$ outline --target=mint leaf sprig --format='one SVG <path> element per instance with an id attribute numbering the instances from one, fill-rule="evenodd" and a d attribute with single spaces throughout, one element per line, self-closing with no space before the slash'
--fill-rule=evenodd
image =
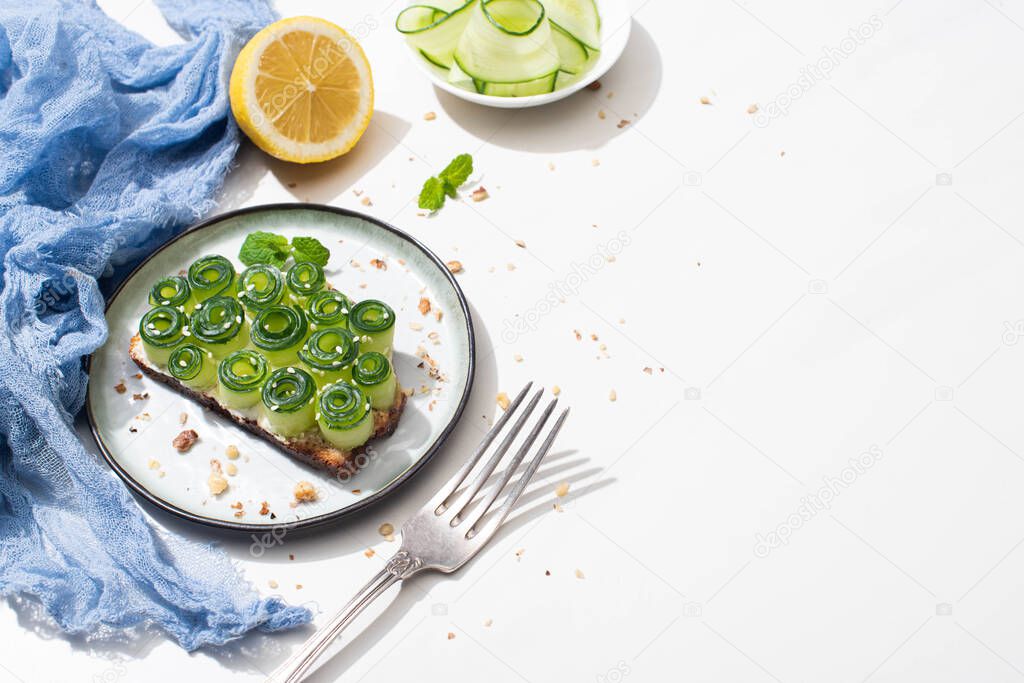
<path id="1" fill-rule="evenodd" d="M 247 267 L 259 263 L 271 264 L 278 268 L 283 268 L 289 257 L 293 257 L 295 262 L 310 261 L 322 267 L 326 266 L 330 255 L 329 250 L 317 239 L 310 237 L 295 237 L 290 242 L 286 237 L 268 232 L 259 231 L 248 234 L 239 252 L 239 258 Z"/>
<path id="2" fill-rule="evenodd" d="M 426 179 L 418 199 L 419 208 L 433 212 L 443 207 L 447 198 L 455 198 L 457 194 L 457 189 L 466 182 L 473 171 L 473 160 L 471 155 L 466 152 L 457 156 L 436 176 Z"/>

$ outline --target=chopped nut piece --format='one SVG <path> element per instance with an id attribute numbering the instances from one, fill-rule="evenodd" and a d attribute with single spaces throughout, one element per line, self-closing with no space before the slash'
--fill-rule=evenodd
<path id="1" fill-rule="evenodd" d="M 195 430 L 189 429 L 181 432 L 172 440 L 172 445 L 179 453 L 184 453 L 190 450 L 199 437 L 198 433 Z"/>
<path id="2" fill-rule="evenodd" d="M 548 162 L 548 167 L 550 171 L 554 171 L 555 169 L 556 168 L 554 163 L 552 162 Z"/>
<path id="3" fill-rule="evenodd" d="M 517 559 L 517 561 L 521 560 L 522 557 L 525 553 L 525 548 L 520 548 L 515 551 L 515 555 Z"/>
<path id="4" fill-rule="evenodd" d="M 143 374 L 140 372 L 134 374 L 135 379 L 139 379 L 139 380 L 143 379 Z"/>
<path id="5" fill-rule="evenodd" d="M 394 526 L 389 523 L 384 523 L 379 526 L 378 532 L 383 536 L 388 536 L 394 534 Z"/>
<path id="6" fill-rule="evenodd" d="M 568 493 L 570 489 L 570 483 L 566 480 L 558 485 L 555 491 L 555 495 L 558 497 L 565 497 Z"/>
<path id="7" fill-rule="evenodd" d="M 422 315 L 426 315 L 431 309 L 431 303 L 429 299 L 425 297 L 421 297 L 419 301 L 418 306 L 418 310 Z"/>
<path id="8" fill-rule="evenodd" d="M 561 389 L 558 385 L 554 385 L 551 390 L 553 395 L 557 396 L 561 394 Z"/>
<path id="9" fill-rule="evenodd" d="M 525 249 L 526 245 L 525 241 L 516 238 L 515 243 L 517 247 Z"/>
<path id="10" fill-rule="evenodd" d="M 380 259 L 375 258 L 371 260 L 369 264 L 380 270 L 387 270 L 387 266 L 386 262 Z"/>
<path id="11" fill-rule="evenodd" d="M 296 484 L 293 492 L 295 500 L 299 502 L 311 502 L 316 500 L 318 495 L 316 490 L 312 483 L 304 480 Z"/>
<path id="12" fill-rule="evenodd" d="M 747 110 L 746 110 L 748 114 L 752 114 L 756 113 L 759 109 L 758 104 L 755 103 L 748 106 Z"/>
<path id="13" fill-rule="evenodd" d="M 578 330 L 573 330 L 574 334 L 577 341 L 581 341 L 582 339 L 582 335 L 580 331 Z"/>
<path id="14" fill-rule="evenodd" d="M 621 119 L 617 125 L 617 128 L 621 129 L 629 125 L 630 125 L 630 121 L 625 119 Z"/>
<path id="15" fill-rule="evenodd" d="M 645 374 L 652 375 L 654 370 L 650 367 L 645 367 L 644 366 L 643 371 Z"/>
<path id="16" fill-rule="evenodd" d="M 148 392 L 144 393 L 134 393 L 132 397 L 133 401 L 137 401 L 148 400 L 149 396 Z"/>
<path id="17" fill-rule="evenodd" d="M 279 586 L 278 581 L 272 579 L 268 581 L 268 584 L 271 589 L 277 589 Z"/>
<path id="18" fill-rule="evenodd" d="M 592 159 L 591 164 L 592 166 L 596 167 L 600 165 L 600 160 L 595 158 L 596 159 Z"/>
<path id="19" fill-rule="evenodd" d="M 601 89 L 601 82 L 598 80 L 596 80 L 586 86 L 588 90 L 595 91 Z"/>
<path id="20" fill-rule="evenodd" d="M 300 590 L 303 588 L 303 584 L 296 584 L 295 588 L 297 589 L 295 590 Z"/>
<path id="21" fill-rule="evenodd" d="M 262 516 L 266 516 L 269 512 L 269 505 L 267 501 L 261 501 L 261 507 L 258 513 Z M 289 558 L 290 560 L 294 560 L 294 555 L 290 553 Z"/>
<path id="22" fill-rule="evenodd" d="M 510 272 L 516 270 L 516 266 L 512 263 L 508 263 L 505 268 Z"/>
<path id="23" fill-rule="evenodd" d="M 503 411 L 507 410 L 510 404 L 510 400 L 508 396 L 505 392 L 499 392 L 496 397 L 496 401 L 498 405 Z"/>
<path id="24" fill-rule="evenodd" d="M 210 493 L 215 496 L 219 495 L 228 489 L 228 481 L 218 472 L 211 472 L 207 482 Z"/>
<path id="25" fill-rule="evenodd" d="M 606 113 L 602 110 L 598 110 L 597 114 L 598 118 L 602 120 L 606 119 Z"/>
<path id="26" fill-rule="evenodd" d="M 706 96 L 701 96 L 700 99 L 700 103 L 703 105 L 710 105 L 711 103 L 710 99 Z"/>
<path id="27" fill-rule="evenodd" d="M 580 569 L 577 568 L 574 573 L 575 573 L 576 578 L 580 579 L 584 579 L 585 577 L 583 573 Z"/>
<path id="28" fill-rule="evenodd" d="M 520 354 L 516 353 L 515 355 L 514 353 L 514 360 L 517 362 L 523 362 L 523 356 Z"/>
<path id="29" fill-rule="evenodd" d="M 436 113 L 432 111 L 429 111 L 423 115 L 423 119 L 427 121 L 432 121 L 436 119 Z"/>
<path id="30" fill-rule="evenodd" d="M 489 618 L 484 620 L 483 625 L 485 627 L 491 627 L 493 623 L 492 619 Z"/>
<path id="31" fill-rule="evenodd" d="M 124 380 L 120 380 L 114 387 L 115 391 L 120 394 L 126 393 L 127 389 L 126 385 L 124 384 Z"/>
<path id="32" fill-rule="evenodd" d="M 447 637 L 448 640 L 451 640 L 455 638 L 456 637 L 454 633 L 452 632 L 448 632 Z"/>
<path id="33" fill-rule="evenodd" d="M 148 464 L 149 469 L 153 469 L 153 470 L 161 468 L 160 467 L 160 462 L 154 459 L 149 459 Z"/>
<path id="34" fill-rule="evenodd" d="M 370 558 L 371 558 L 376 554 L 374 550 L 372 549 L 368 549 L 364 551 L 364 553 L 365 557 Z"/>
<path id="35" fill-rule="evenodd" d="M 226 467 L 226 471 L 229 476 L 233 476 L 237 475 L 238 470 L 237 466 L 233 463 L 229 462 Z"/>
<path id="36" fill-rule="evenodd" d="M 179 416 L 179 425 L 183 425 L 187 423 L 189 417 L 188 413 L 184 412 L 182 412 Z"/>
<path id="37" fill-rule="evenodd" d="M 363 196 L 360 201 L 362 205 L 367 206 L 372 206 L 372 202 L 369 196 L 367 195 L 368 196 Z"/>
<path id="38" fill-rule="evenodd" d="M 609 401 L 614 402 L 617 400 L 617 394 L 615 390 L 614 389 L 609 392 Z"/>
<path id="39" fill-rule="evenodd" d="M 475 202 L 480 202 L 485 200 L 489 198 L 489 194 L 485 187 L 481 186 L 474 190 L 471 194 L 471 199 Z"/>
<path id="40" fill-rule="evenodd" d="M 231 444 L 226 447 L 225 454 L 227 458 L 233 460 L 238 458 L 240 454 L 239 450 L 236 445 Z"/>
<path id="41" fill-rule="evenodd" d="M 457 274 L 463 272 L 463 264 L 457 260 L 453 260 L 446 263 L 447 268 L 454 274 Z"/>

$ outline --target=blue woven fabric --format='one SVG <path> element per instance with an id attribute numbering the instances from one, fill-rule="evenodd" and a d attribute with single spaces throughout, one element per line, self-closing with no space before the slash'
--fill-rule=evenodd
<path id="1" fill-rule="evenodd" d="M 90 0 L 1 0 L 0 5 L 0 365 L 0 595 L 32 595 L 67 632 L 86 633 L 147 623 L 158 625 L 188 649 L 225 642 L 252 629 L 277 630 L 309 621 L 309 612 L 274 599 L 261 600 L 219 549 L 155 534 L 123 485 L 77 441 L 71 419 L 83 406 L 86 382 L 81 359 L 105 342 L 104 304 L 96 279 L 138 259 L 208 210 L 236 151 L 239 135 L 229 113 L 226 85 L 232 62 L 244 40 L 275 17 L 263 0 L 157 0 L 169 24 L 188 42 L 167 47 L 155 47 L 108 17 Z"/>

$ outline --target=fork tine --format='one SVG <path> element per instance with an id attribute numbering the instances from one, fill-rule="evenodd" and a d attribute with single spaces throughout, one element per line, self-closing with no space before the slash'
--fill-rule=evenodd
<path id="1" fill-rule="evenodd" d="M 534 395 L 519 416 L 509 432 L 501 442 L 498 447 L 476 476 L 469 488 L 459 499 L 458 503 L 453 503 L 451 507 L 455 509 L 455 514 L 449 523 L 453 527 L 460 523 L 460 515 L 471 502 L 484 485 L 496 468 L 538 403 L 545 389 L 540 389 Z"/>
<path id="2" fill-rule="evenodd" d="M 537 454 L 529 463 L 526 469 L 512 489 L 498 510 L 493 521 L 488 523 L 483 536 L 488 537 L 502 524 L 518 500 L 549 450 L 569 413 L 568 407 L 559 416 L 548 435 L 542 444 Z M 481 534 L 471 527 L 465 536 L 469 539 Z"/>
<path id="3" fill-rule="evenodd" d="M 469 520 L 468 526 L 471 530 L 487 512 L 504 489 L 536 440 L 557 404 L 558 400 L 554 399 L 547 406 L 530 433 L 507 466 L 500 481 L 491 488 L 486 498 L 473 513 Z"/>
<path id="4" fill-rule="evenodd" d="M 499 418 L 478 445 L 474 453 L 432 499 L 429 505 L 434 509 L 435 514 L 439 515 L 443 513 L 449 498 L 463 482 L 469 473 L 498 434 L 517 409 L 532 386 L 533 382 L 529 381 L 523 388 L 512 402 L 509 407 Z"/>

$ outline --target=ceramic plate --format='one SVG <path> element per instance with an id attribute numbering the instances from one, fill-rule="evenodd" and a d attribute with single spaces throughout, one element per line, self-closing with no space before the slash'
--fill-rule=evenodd
<path id="1" fill-rule="evenodd" d="M 159 507 L 192 521 L 251 532 L 280 525 L 307 527 L 333 520 L 382 498 L 415 473 L 441 445 L 461 414 L 471 389 L 474 367 L 474 336 L 469 310 L 458 284 L 440 259 L 408 234 L 368 216 L 332 207 L 303 204 L 283 204 L 243 209 L 208 220 L 157 250 L 128 277 L 108 303 L 109 341 L 91 357 L 87 411 L 94 436 L 107 461 L 132 489 Z M 414 390 L 394 435 L 374 442 L 374 455 L 361 457 L 356 475 L 339 477 L 302 465 L 274 447 L 149 378 L 137 378 L 138 369 L 127 355 L 129 342 L 147 305 L 148 290 L 159 277 L 181 271 L 202 254 L 219 253 L 233 260 L 239 270 L 238 251 L 246 235 L 259 229 L 289 236 L 307 235 L 318 238 L 332 253 L 325 271 L 329 282 L 355 299 L 378 298 L 392 305 L 397 315 L 393 362 L 401 385 Z M 226 492 L 213 497 L 206 486 L 213 458 L 227 471 L 229 462 L 237 468 Z M 200 437 L 189 452 L 179 455 L 170 443 L 183 429 L 182 418 Z M 318 489 L 318 501 L 296 504 L 292 491 L 299 481 L 309 481 Z M 437 362 L 436 380 L 422 365 L 424 352 Z M 432 312 L 425 316 L 417 309 L 421 296 L 430 299 Z M 225 457 L 228 445 L 236 446 L 241 454 L 234 461 Z M 371 265 L 371 259 L 381 259 L 387 269 Z M 122 394 L 114 388 L 123 381 L 127 390 Z"/>
<path id="2" fill-rule="evenodd" d="M 584 88 L 605 74 L 620 57 L 628 41 L 632 20 L 626 0 L 595 0 L 601 20 L 601 50 L 598 60 L 581 79 L 566 87 L 550 93 L 520 97 L 503 97 L 486 95 L 458 87 L 448 82 L 447 71 L 426 61 L 410 45 L 409 50 L 413 63 L 430 78 L 434 85 L 464 100 L 499 108 L 523 108 L 541 105 L 560 100 Z M 414 0 L 408 4 L 423 4 Z"/>

